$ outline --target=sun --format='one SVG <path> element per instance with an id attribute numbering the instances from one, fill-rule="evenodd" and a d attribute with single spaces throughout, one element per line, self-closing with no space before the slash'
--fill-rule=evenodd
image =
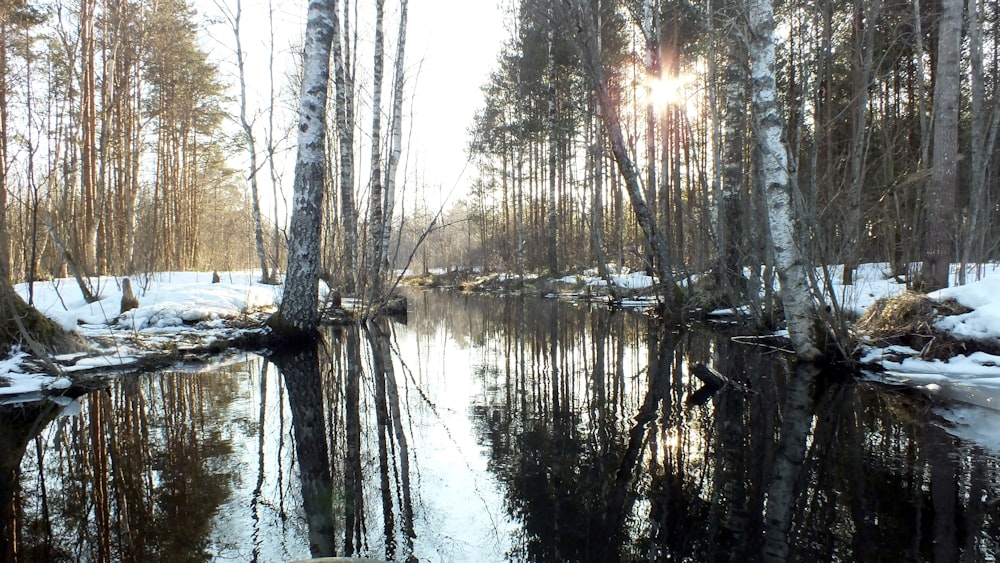
<path id="1" fill-rule="evenodd" d="M 647 78 L 647 90 L 649 98 L 648 100 L 656 109 L 662 109 L 671 106 L 684 105 L 686 97 L 685 86 L 687 81 L 684 75 L 678 76 L 651 76 Z"/>

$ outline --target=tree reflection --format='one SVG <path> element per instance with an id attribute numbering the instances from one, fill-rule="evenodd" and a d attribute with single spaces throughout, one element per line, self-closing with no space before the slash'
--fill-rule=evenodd
<path id="1" fill-rule="evenodd" d="M 61 556 L 50 541 L 33 545 L 25 545 L 25 527 L 30 531 L 44 530 L 43 538 L 51 539 L 51 522 L 44 496 L 40 526 L 25 526 L 21 504 L 23 492 L 20 486 L 21 467 L 28 445 L 57 415 L 61 407 L 49 401 L 42 401 L 23 405 L 0 406 L 0 547 L 0 561 L 11 562 L 23 560 L 55 559 Z M 37 450 L 40 459 L 43 453 Z"/>
<path id="2" fill-rule="evenodd" d="M 37 457 L 22 459 L 14 510 L 17 529 L 22 531 L 16 552 L 7 551 L 6 561 L 148 561 L 152 560 L 199 561 L 208 557 L 212 523 L 218 507 L 228 494 L 234 477 L 232 471 L 214 465 L 213 460 L 227 455 L 232 449 L 218 428 L 225 423 L 225 406 L 233 397 L 226 385 L 188 374 L 166 373 L 142 379 L 126 380 L 108 390 L 91 393 L 82 400 L 82 415 L 54 419 L 49 415 L 37 417 L 31 433 L 18 439 L 35 440 Z M 2 433 L 11 440 L 18 433 Z M 4 448 L 10 455 L 19 450 Z"/>
<path id="3" fill-rule="evenodd" d="M 833 373 L 788 367 L 781 359 L 725 338 L 690 331 L 675 335 L 654 324 L 624 323 L 620 316 L 601 311 L 562 311 L 557 326 L 547 319 L 544 307 L 525 307 L 516 301 L 483 313 L 485 328 L 494 327 L 506 358 L 481 366 L 484 398 L 474 411 L 482 442 L 489 447 L 490 469 L 507 489 L 509 513 L 522 523 L 511 556 L 530 561 L 603 560 L 795 561 L 800 560 L 948 560 L 963 552 L 979 560 L 996 548 L 998 505 L 982 501 L 1000 493 L 997 459 L 978 450 L 956 458 L 957 441 L 928 420 L 932 415 L 919 397 L 895 393 Z M 686 367 L 696 363 L 709 365 L 743 387 L 726 387 L 699 401 L 689 401 L 700 385 Z M 646 350 L 641 357 L 629 350 Z"/>
<path id="4" fill-rule="evenodd" d="M 299 471 L 303 506 L 306 517 L 311 556 L 318 557 L 335 555 L 334 535 L 335 531 L 332 500 L 333 487 L 327 441 L 323 399 L 323 389 L 317 345 L 310 343 L 280 355 L 272 356 L 271 360 L 278 366 L 282 373 L 287 391 Z"/>
<path id="5" fill-rule="evenodd" d="M 273 358 L 281 371 L 257 357 L 202 374 L 167 372 L 125 378 L 83 400 L 81 415 L 52 419 L 53 411 L 0 410 L 0 500 L 2 504 L 4 561 L 189 561 L 211 559 L 273 561 L 327 555 L 413 560 L 647 561 L 984 560 L 1000 549 L 1000 464 L 996 456 L 949 435 L 920 393 L 891 391 L 833 373 L 796 371 L 772 354 L 731 340 L 725 330 L 672 332 L 643 316 L 566 306 L 555 301 L 426 294 L 411 303 L 435 308 L 411 315 L 407 327 L 379 321 L 329 331 L 321 344 Z M 707 393 L 690 370 L 701 363 L 739 384 Z"/>

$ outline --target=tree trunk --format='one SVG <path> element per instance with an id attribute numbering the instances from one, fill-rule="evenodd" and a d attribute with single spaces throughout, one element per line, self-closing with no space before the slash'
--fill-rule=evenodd
<path id="1" fill-rule="evenodd" d="M 547 105 L 548 146 L 547 151 L 548 196 L 546 203 L 546 234 L 547 268 L 551 277 L 559 276 L 558 233 L 557 221 L 558 216 L 556 190 L 557 180 L 557 159 L 558 141 L 556 72 L 555 53 L 555 21 L 549 23 L 547 33 L 548 48 L 547 53 L 548 76 L 547 81 L 548 94 Z"/>
<path id="2" fill-rule="evenodd" d="M 351 293 L 355 291 L 357 283 L 357 213 L 354 196 L 354 83 L 349 64 L 349 50 L 347 55 L 341 45 L 348 45 L 348 6 L 349 2 L 345 0 L 343 21 L 340 20 L 337 10 L 337 0 L 333 0 L 332 20 L 334 28 L 334 36 L 332 44 L 336 91 L 335 105 L 336 109 L 336 125 L 338 134 L 340 195 L 341 215 L 343 223 L 344 237 L 343 257 L 344 263 L 344 291 Z"/>
<path id="3" fill-rule="evenodd" d="M 776 65 L 774 38 L 775 24 L 771 0 L 751 0 L 747 6 L 747 18 L 750 44 L 752 115 L 754 127 L 754 141 L 759 155 L 758 182 L 765 194 L 772 246 L 780 284 L 780 293 L 790 338 L 800 360 L 811 361 L 819 359 L 822 354 L 817 307 L 810 286 L 806 264 L 796 243 L 796 221 L 790 193 L 787 151 L 782 136 L 782 119 L 778 111 L 775 69 Z"/>
<path id="4" fill-rule="evenodd" d="M 657 153 L 656 132 L 657 112 L 654 103 L 653 81 L 662 79 L 659 43 L 658 8 L 652 0 L 643 0 L 641 17 L 639 24 L 643 37 L 645 47 L 643 55 L 646 78 L 646 89 L 647 101 L 645 110 L 646 128 L 645 134 L 646 172 L 645 199 L 655 215 L 655 211 L 658 207 L 657 189 L 658 185 L 657 172 Z M 655 258 L 651 251 L 646 254 L 647 271 L 651 276 L 655 271 L 654 264 Z M 661 174 L 665 174 L 665 170 L 661 169 Z"/>
<path id="5" fill-rule="evenodd" d="M 375 0 L 376 15 L 372 93 L 371 160 L 371 171 L 369 209 L 369 220 L 370 252 L 368 256 L 369 279 L 367 285 L 367 302 L 370 304 L 381 298 L 382 285 L 379 258 L 382 254 L 382 229 L 385 218 L 383 204 L 381 118 L 382 110 L 382 91 L 384 60 L 384 33 L 383 29 L 384 11 L 384 0 Z"/>
<path id="6" fill-rule="evenodd" d="M 980 262 L 984 260 L 985 235 L 989 228 L 989 200 L 986 189 L 990 157 L 992 150 L 990 139 L 995 137 L 1000 120 L 1000 96 L 995 96 L 994 106 L 991 112 L 987 113 L 984 107 L 986 98 L 984 80 L 982 32 L 983 9 L 981 0 L 968 0 L 968 6 L 970 98 L 970 160 L 970 199 L 968 216 L 969 220 L 961 258 L 962 266 L 959 271 L 960 283 L 965 283 L 966 263 L 971 261 Z"/>
<path id="7" fill-rule="evenodd" d="M 743 268 L 744 247 L 743 243 L 743 206 L 749 202 L 741 201 L 745 179 L 746 117 L 747 104 L 746 93 L 746 50 L 734 37 L 727 41 L 727 57 L 723 69 L 722 93 L 725 99 L 722 130 L 720 178 L 721 190 L 720 213 L 718 233 L 721 258 L 720 263 L 720 281 L 735 304 L 746 286 Z"/>
<path id="8" fill-rule="evenodd" d="M 574 30 L 574 40 L 581 57 L 585 72 L 593 87 L 614 157 L 628 193 L 636 219 L 653 254 L 655 272 L 672 300 L 676 284 L 670 267 L 669 250 L 657 225 L 654 213 L 644 198 L 638 170 L 632 159 L 622 130 L 620 117 L 609 93 L 597 38 L 599 33 L 591 9 L 580 0 L 557 4 L 556 15 L 566 30 Z"/>
<path id="9" fill-rule="evenodd" d="M 926 193 L 926 222 L 923 258 L 920 280 L 923 290 L 930 291 L 947 287 L 949 282 L 949 269 L 953 251 L 955 200 L 957 195 L 959 102 L 961 80 L 960 73 L 960 48 L 963 6 L 961 0 L 941 0 L 942 10 L 938 26 L 938 40 L 933 102 L 932 162 L 931 177 Z"/>
<path id="10" fill-rule="evenodd" d="M 8 27 L 6 23 L 6 18 L 0 18 L 0 49 L 0 277 L 10 277 L 10 243 L 7 222 L 7 174 L 8 152 L 8 112 L 7 79 L 7 41 Z"/>
<path id="11" fill-rule="evenodd" d="M 0 276 L 0 358 L 4 358 L 14 344 L 24 342 L 28 344 L 27 348 L 40 359 L 47 362 L 47 353 L 62 353 L 82 349 L 82 341 L 71 332 L 65 331 L 57 324 L 34 308 L 25 303 L 6 277 Z"/>
<path id="12" fill-rule="evenodd" d="M 290 336 L 295 333 L 314 333 L 320 321 L 318 295 L 320 242 L 325 174 L 325 121 L 334 12 L 332 0 L 310 0 L 307 15 L 300 107 L 298 145 L 296 162 L 286 281 L 281 306 L 270 322 L 273 328 Z"/>
<path id="13" fill-rule="evenodd" d="M 245 70 L 244 54 L 242 48 L 240 23 L 242 12 L 241 0 L 237 0 L 235 13 L 232 18 L 232 23 L 236 44 L 236 53 L 239 76 L 240 104 L 240 122 L 244 135 L 244 141 L 249 158 L 248 175 L 251 191 L 251 209 L 254 225 L 255 246 L 262 273 L 261 283 L 270 284 L 274 281 L 268 267 L 266 254 L 264 246 L 263 227 L 259 199 L 259 192 L 257 178 L 257 155 L 253 128 L 247 117 L 246 75 Z"/>
<path id="14" fill-rule="evenodd" d="M 871 80 L 876 23 L 881 14 L 881 0 L 867 1 L 858 0 L 855 9 L 855 34 L 858 35 L 853 63 L 855 67 L 852 73 L 854 94 L 851 101 L 853 106 L 852 119 L 852 135 L 850 149 L 851 198 L 846 228 L 848 241 L 842 279 L 844 284 L 852 284 L 854 271 L 861 257 L 861 245 L 865 222 L 862 210 L 862 194 L 866 176 L 867 154 L 867 139 L 871 129 L 869 125 L 869 84 Z"/>
<path id="15" fill-rule="evenodd" d="M 126 277 L 122 279 L 122 297 L 120 301 L 120 315 L 139 306 L 139 302 L 134 293 L 132 288 L 130 279 Z"/>
<path id="16" fill-rule="evenodd" d="M 406 31 L 407 23 L 407 0 L 400 0 L 400 17 L 397 42 L 397 49 L 394 65 L 394 75 L 392 95 L 392 113 L 389 131 L 390 139 L 390 148 L 386 164 L 382 231 L 380 235 L 381 241 L 381 254 L 378 258 L 378 267 L 389 273 L 390 263 L 388 252 L 391 235 L 392 219 L 396 194 L 396 176 L 401 155 L 402 145 L 402 105 L 404 93 L 405 71 L 404 73 Z"/>
<path id="17" fill-rule="evenodd" d="M 80 92 L 81 99 L 80 110 L 80 144 L 82 201 L 84 209 L 82 241 L 80 242 L 82 266 L 85 272 L 93 272 L 96 264 L 98 216 L 97 185 L 96 132 L 97 126 L 96 107 L 94 19 L 96 18 L 95 9 L 95 0 L 83 0 L 80 5 L 80 39 L 82 62 Z"/>

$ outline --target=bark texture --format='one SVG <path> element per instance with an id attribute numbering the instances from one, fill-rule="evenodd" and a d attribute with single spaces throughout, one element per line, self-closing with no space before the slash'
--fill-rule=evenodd
<path id="1" fill-rule="evenodd" d="M 759 158 L 757 184 L 764 190 L 773 249 L 780 285 L 780 294 L 790 338 L 797 356 L 806 361 L 818 360 L 821 355 L 819 340 L 816 304 L 810 287 L 806 265 L 796 244 L 796 231 L 790 191 L 787 151 L 782 136 L 783 122 L 778 110 L 775 67 L 776 63 L 774 37 L 775 22 L 771 0 L 751 0 L 747 5 L 747 17 L 750 56 L 753 135 Z"/>
<path id="2" fill-rule="evenodd" d="M 325 125 L 334 11 L 333 0 L 310 0 L 308 7 L 303 65 L 304 69 L 300 98 L 300 113 L 292 214 L 290 228 L 287 275 L 281 306 L 271 324 L 276 331 L 290 333 L 310 333 L 316 330 L 320 319 L 318 293 L 320 245 L 325 174 Z"/>
<path id="3" fill-rule="evenodd" d="M 938 31 L 937 59 L 934 84 L 931 176 L 926 195 L 926 224 L 923 261 L 920 278 L 923 289 L 930 291 L 948 286 L 950 265 L 952 254 L 955 218 L 955 200 L 957 195 L 959 102 L 961 80 L 960 73 L 960 49 L 963 5 L 961 0 L 942 0 Z"/>

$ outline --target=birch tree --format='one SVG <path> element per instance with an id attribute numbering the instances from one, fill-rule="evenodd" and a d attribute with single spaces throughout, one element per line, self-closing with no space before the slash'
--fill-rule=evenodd
<path id="1" fill-rule="evenodd" d="M 341 215 L 344 233 L 344 241 L 342 258 L 344 263 L 344 289 L 348 292 L 354 292 L 357 282 L 357 213 L 354 196 L 354 126 L 355 122 L 354 99 L 354 80 L 349 47 L 349 2 L 345 0 L 343 18 L 339 18 L 337 10 L 338 2 L 333 0 L 334 6 L 332 13 L 333 33 L 332 49 L 336 90 L 335 105 L 335 119 L 339 152 L 339 174 Z"/>
<path id="2" fill-rule="evenodd" d="M 392 111 L 389 130 L 389 153 L 387 157 L 385 173 L 384 200 L 384 214 L 381 235 L 381 252 L 376 265 L 376 273 L 380 269 L 389 267 L 388 251 L 391 234 L 392 219 L 396 195 L 396 178 L 402 150 L 402 105 L 404 96 L 405 72 L 405 50 L 407 27 L 407 0 L 400 0 L 400 17 L 397 40 L 397 49 L 395 57 L 392 96 Z"/>
<path id="3" fill-rule="evenodd" d="M 287 334 L 315 332 L 320 320 L 318 302 L 319 260 L 325 175 L 325 124 L 335 6 L 331 0 L 310 0 L 308 5 L 303 62 L 303 77 L 300 93 L 299 130 L 293 189 L 293 205 L 290 226 L 287 275 L 281 306 L 269 322 L 276 331 Z"/>
<path id="4" fill-rule="evenodd" d="M 749 0 L 747 4 L 748 43 L 750 60 L 753 139 L 758 154 L 757 183 L 764 190 L 772 245 L 780 284 L 780 294 L 790 338 L 799 359 L 807 361 L 819 360 L 822 353 L 817 307 L 810 286 L 806 264 L 796 242 L 796 224 L 791 200 L 787 151 L 782 136 L 783 124 L 778 105 L 775 70 L 776 62 L 774 39 L 775 21 L 771 0 Z"/>
<path id="5" fill-rule="evenodd" d="M 226 11 L 225 6 L 219 5 L 230 21 L 235 40 L 239 85 L 239 101 L 240 105 L 239 118 L 246 152 L 249 158 L 248 167 L 248 179 L 250 184 L 251 206 L 251 212 L 254 224 L 254 237 L 256 250 L 261 269 L 261 282 L 267 284 L 274 283 L 268 264 L 264 244 L 262 219 L 260 206 L 258 180 L 257 175 L 258 169 L 256 143 L 253 126 L 247 115 L 247 103 L 245 61 L 245 54 L 242 47 L 241 32 L 242 2 L 237 0 L 235 12 L 231 14 Z"/>
<path id="6" fill-rule="evenodd" d="M 381 102 L 384 67 L 384 0 L 376 0 L 375 5 L 376 11 L 372 90 L 371 162 L 371 169 L 369 211 L 369 235 L 371 239 L 370 252 L 368 256 L 371 278 L 369 282 L 370 297 L 369 302 L 379 298 L 380 285 L 379 274 L 380 265 L 378 261 L 382 251 L 381 244 L 382 224 L 384 220 L 382 172 Z"/>

